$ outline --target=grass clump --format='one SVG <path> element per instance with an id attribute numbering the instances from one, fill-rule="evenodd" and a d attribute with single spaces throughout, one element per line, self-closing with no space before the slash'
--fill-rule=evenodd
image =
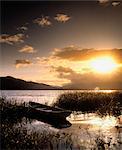
<path id="1" fill-rule="evenodd" d="M 74 111 L 82 111 L 83 113 L 96 112 L 101 115 L 108 115 L 106 114 L 113 115 L 120 115 L 121 113 L 121 109 L 120 111 L 122 104 L 122 93 L 116 92 L 112 93 L 96 92 L 84 92 L 86 93 L 81 92 L 77 92 L 75 93 L 65 93 L 59 96 L 57 100 L 54 104 L 54 106 L 57 106 L 62 108 L 67 109 Z"/>
<path id="2" fill-rule="evenodd" d="M 19 104 L 15 102 L 11 102 L 4 100 L 6 99 L 1 98 L 0 101 L 1 115 L 1 122 L 5 122 L 5 121 L 13 124 L 14 123 L 20 122 L 21 120 L 25 115 L 27 111 L 26 109 L 28 108 L 25 107 L 25 103 L 19 103 Z"/>

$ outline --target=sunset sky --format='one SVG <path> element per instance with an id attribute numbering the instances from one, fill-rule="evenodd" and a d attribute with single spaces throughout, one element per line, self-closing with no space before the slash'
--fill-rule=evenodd
<path id="1" fill-rule="evenodd" d="M 29 81 L 33 81 L 52 85 L 63 86 L 69 88 L 94 89 L 96 86 L 104 89 L 122 89 L 122 1 L 102 0 L 93 1 L 79 1 L 75 2 L 65 1 L 44 1 L 31 1 L 11 2 L 7 1 L 2 2 L 1 34 L 0 37 L 1 48 L 0 63 L 0 76 L 11 76 Z"/>

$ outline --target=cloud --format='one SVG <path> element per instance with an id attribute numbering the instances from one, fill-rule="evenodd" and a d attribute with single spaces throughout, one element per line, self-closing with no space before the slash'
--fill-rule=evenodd
<path id="1" fill-rule="evenodd" d="M 58 76 L 58 77 L 62 78 L 66 78 L 69 77 L 70 74 L 74 74 L 74 72 L 71 68 L 60 66 L 58 67 L 54 67 L 55 71 L 59 73 Z"/>
<path id="2" fill-rule="evenodd" d="M 49 26 L 52 25 L 51 21 L 49 20 L 49 16 L 44 16 L 46 17 L 42 16 L 41 18 L 38 18 L 34 20 L 34 24 L 35 23 L 43 27 L 45 26 Z"/>
<path id="3" fill-rule="evenodd" d="M 102 89 L 118 89 L 122 88 L 122 77 L 121 79 L 122 74 L 122 70 L 120 70 L 113 75 L 111 76 L 107 76 L 95 74 L 93 72 L 89 72 L 82 74 L 84 73 L 78 73 L 74 71 L 70 68 L 65 68 L 61 66 L 62 67 L 58 66 L 60 67 L 55 68 L 55 72 L 56 70 L 58 74 L 58 78 L 63 79 L 65 79 L 69 81 L 69 83 L 65 83 L 63 86 L 64 88 L 71 89 L 94 89 L 96 87 L 100 87 Z"/>
<path id="4" fill-rule="evenodd" d="M 56 17 L 53 18 L 59 22 L 65 23 L 66 22 L 72 18 L 65 14 L 57 14 Z"/>
<path id="5" fill-rule="evenodd" d="M 24 53 L 35 53 L 36 51 L 32 46 L 26 45 L 20 49 L 19 52 Z"/>
<path id="6" fill-rule="evenodd" d="M 113 49 L 103 50 L 87 49 L 83 49 L 79 47 L 73 46 L 68 46 L 70 47 L 66 47 L 61 49 L 55 49 L 52 53 L 52 54 L 54 57 L 58 57 L 60 59 L 64 59 L 72 61 L 82 61 L 97 57 L 106 56 L 106 55 L 108 56 L 109 55 L 114 57 L 118 60 L 121 61 L 122 55 L 122 49 Z"/>
<path id="7" fill-rule="evenodd" d="M 23 31 L 27 31 L 29 29 L 25 26 L 20 26 L 22 27 L 18 27 L 17 30 Z"/>
<path id="8" fill-rule="evenodd" d="M 84 49 L 86 50 L 83 50 L 78 47 L 72 46 L 68 46 L 70 47 L 66 47 L 61 49 L 54 49 L 53 54 L 52 52 L 53 56 L 57 57 L 61 59 L 66 59 L 74 61 L 77 60 L 75 61 L 81 60 L 81 53 L 83 56 L 83 54 L 88 52 L 88 50 Z"/>
<path id="9" fill-rule="evenodd" d="M 28 65 L 32 65 L 32 62 L 30 60 L 24 59 L 20 59 L 22 60 L 16 60 L 15 64 L 16 68 L 25 67 L 30 66 Z"/>
<path id="10" fill-rule="evenodd" d="M 112 6 L 116 6 L 120 5 L 120 2 L 112 2 Z"/>
<path id="11" fill-rule="evenodd" d="M 109 2 L 111 0 L 97 0 L 102 4 Z"/>
<path id="12" fill-rule="evenodd" d="M 75 89 L 93 89 L 98 86 L 101 88 L 109 88 L 107 89 L 114 88 L 122 88 L 122 77 L 121 79 L 122 73 L 122 49 L 109 49 L 105 50 L 87 49 L 83 49 L 79 47 L 75 46 L 70 46 L 59 49 L 54 49 L 51 54 L 47 57 L 37 57 L 36 59 L 36 63 L 41 66 L 41 67 L 50 69 L 56 79 L 62 81 L 62 85 L 66 88 Z M 102 56 L 104 57 L 109 55 L 113 57 L 117 60 L 118 66 L 118 67 L 115 72 L 111 72 L 113 73 L 109 75 L 104 74 L 100 74 L 96 72 L 90 67 L 89 62 L 91 59 L 98 58 Z M 55 79 L 54 82 L 55 84 Z"/>
<path id="13" fill-rule="evenodd" d="M 19 33 L 21 34 L 10 35 L 4 34 L 0 35 L 0 43 L 6 43 L 12 45 L 16 43 L 23 43 L 24 41 L 24 34 L 23 34 Z"/>
<path id="14" fill-rule="evenodd" d="M 98 0 L 100 4 L 107 5 L 111 5 L 115 7 L 116 6 L 120 5 L 120 1 L 107 0 Z"/>

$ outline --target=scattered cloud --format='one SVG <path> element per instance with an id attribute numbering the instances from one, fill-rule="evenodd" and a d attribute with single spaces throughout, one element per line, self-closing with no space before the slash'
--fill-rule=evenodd
<path id="1" fill-rule="evenodd" d="M 107 0 L 98 0 L 100 4 L 107 5 L 111 5 L 115 7 L 116 6 L 120 5 L 120 1 Z"/>
<path id="2" fill-rule="evenodd" d="M 69 46 L 61 49 L 54 49 L 53 53 L 51 54 L 55 57 L 57 57 L 61 59 L 66 59 L 74 61 L 76 60 L 77 61 L 81 60 L 81 53 L 83 56 L 83 54 L 88 52 L 90 50 L 88 49 L 89 50 L 85 49 L 80 49 L 79 47 L 73 46 Z"/>
<path id="3" fill-rule="evenodd" d="M 55 49 L 52 54 L 54 58 L 55 57 L 58 57 L 60 59 L 64 59 L 72 61 L 82 61 L 87 60 L 93 57 L 95 57 L 93 58 L 103 56 L 110 55 L 114 57 L 117 58 L 118 61 L 121 61 L 122 53 L 122 49 L 113 49 L 103 50 L 87 49 L 83 49 L 79 47 L 73 46 L 68 46 L 70 47 L 66 47 L 61 49 Z"/>
<path id="4" fill-rule="evenodd" d="M 33 47 L 29 45 L 26 45 L 20 49 L 19 52 L 24 53 L 35 53 L 36 51 Z"/>
<path id="5" fill-rule="evenodd" d="M 20 43 L 24 42 L 24 34 L 20 33 L 19 34 L 11 35 L 4 34 L 0 35 L 0 43 L 6 43 L 12 45 L 16 43 Z"/>
<path id="6" fill-rule="evenodd" d="M 118 1 L 119 2 L 115 1 L 117 2 L 112 2 L 113 7 L 114 6 L 116 6 L 120 5 L 120 2 Z"/>
<path id="7" fill-rule="evenodd" d="M 35 63 L 41 66 L 50 67 L 54 68 L 57 67 L 62 66 L 66 68 L 68 68 L 67 67 L 72 69 L 76 72 L 85 73 L 91 71 L 90 67 L 89 66 L 89 62 L 94 59 L 97 58 L 101 57 L 105 57 L 110 56 L 114 58 L 118 64 L 118 68 L 120 66 L 122 66 L 122 49 L 103 50 L 89 49 L 83 49 L 79 47 L 74 46 L 71 46 L 60 49 L 54 49 L 51 54 L 47 57 L 37 57 L 35 61 L 37 62 Z"/>
<path id="8" fill-rule="evenodd" d="M 69 81 L 70 82 L 65 83 L 63 86 L 64 88 L 69 89 L 94 89 L 95 87 L 99 87 L 103 89 L 110 89 L 115 88 L 117 89 L 122 88 L 122 80 L 121 75 L 122 77 L 122 71 L 119 70 L 117 73 L 112 76 L 105 76 L 103 75 L 99 76 L 93 73 L 94 72 L 89 72 L 82 74 L 84 73 L 78 73 L 73 70 L 70 68 L 65 68 L 61 66 L 62 67 L 55 68 L 55 72 L 56 70 L 58 74 L 58 78 Z"/>
<path id="9" fill-rule="evenodd" d="M 71 17 L 65 14 L 57 14 L 56 17 L 53 18 L 59 22 L 65 23 L 66 22 L 71 19 Z"/>
<path id="10" fill-rule="evenodd" d="M 50 68 L 57 67 L 61 65 L 65 67 L 72 65 L 72 63 L 68 60 L 60 59 L 57 57 L 53 57 L 55 56 L 51 55 L 47 57 L 37 57 L 36 60 L 36 64 L 40 65 L 41 66 L 49 67 Z"/>
<path id="11" fill-rule="evenodd" d="M 34 24 L 35 23 L 43 27 L 52 25 L 52 21 L 51 23 L 50 18 L 49 16 L 43 16 L 40 18 L 38 18 L 34 20 Z M 64 23 L 71 19 L 71 17 L 65 14 L 61 13 L 62 14 L 57 14 L 54 18 L 56 21 Z"/>
<path id="12" fill-rule="evenodd" d="M 30 60 L 24 59 L 19 59 L 21 60 L 16 60 L 15 64 L 16 68 L 25 67 L 30 66 L 28 65 L 32 65 L 32 62 Z"/>
<path id="13" fill-rule="evenodd" d="M 34 24 L 35 23 L 43 27 L 45 26 L 49 26 L 52 25 L 51 21 L 49 20 L 49 16 L 44 16 L 46 17 L 42 16 L 41 18 L 38 18 L 34 20 Z"/>
<path id="14" fill-rule="evenodd" d="M 58 79 L 61 81 L 65 81 L 61 83 L 64 87 L 65 88 L 85 89 L 89 88 L 93 89 L 97 86 L 99 86 L 101 88 L 122 88 L 120 83 L 122 83 L 121 74 L 122 76 L 122 69 L 121 71 L 122 65 L 122 59 L 121 61 L 122 55 L 122 49 L 99 50 L 93 49 L 84 49 L 72 45 L 72 46 L 67 47 L 60 49 L 54 49 L 51 54 L 47 57 L 38 57 L 36 58 L 37 62 L 37 64 L 41 66 L 42 67 L 50 69 L 54 75 L 56 79 Z M 107 76 L 103 74 L 100 75 L 95 72 L 90 68 L 89 64 L 89 60 L 95 58 L 103 56 L 107 56 L 109 55 L 113 57 L 117 60 L 118 64 L 118 68 L 116 72 L 113 73 L 109 76 Z"/>
<path id="15" fill-rule="evenodd" d="M 29 29 L 25 26 L 20 26 L 22 27 L 18 27 L 17 30 L 22 31 L 27 31 Z"/>
<path id="16" fill-rule="evenodd" d="M 111 0 L 97 0 L 102 4 L 109 2 Z"/>
<path id="17" fill-rule="evenodd" d="M 65 77 L 70 74 L 74 73 L 74 72 L 71 68 L 60 66 L 58 67 L 54 67 L 55 71 L 57 71 L 58 72 L 60 77 Z"/>
<path id="18" fill-rule="evenodd" d="M 36 57 L 35 59 L 37 64 L 42 65 L 49 66 L 50 58 L 51 57 Z"/>

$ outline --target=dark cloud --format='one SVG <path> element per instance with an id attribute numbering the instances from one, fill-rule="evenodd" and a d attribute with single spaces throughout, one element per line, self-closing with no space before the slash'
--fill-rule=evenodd
<path id="1" fill-rule="evenodd" d="M 6 43 L 12 45 L 15 43 L 20 43 L 24 42 L 24 34 L 20 33 L 19 34 L 11 35 L 4 34 L 0 35 L 0 43 Z"/>
<path id="2" fill-rule="evenodd" d="M 71 68 L 59 66 L 60 67 L 56 67 L 55 70 L 56 71 L 60 73 L 73 73 L 74 72 Z"/>
<path id="3" fill-rule="evenodd" d="M 29 29 L 25 26 L 20 26 L 22 27 L 18 27 L 17 30 L 22 31 L 23 31 L 23 32 L 28 30 Z"/>
<path id="4" fill-rule="evenodd" d="M 29 60 L 25 59 L 20 59 L 22 60 L 16 60 L 15 64 L 16 68 L 24 67 L 28 67 L 27 66 L 32 64 L 33 63 Z"/>

